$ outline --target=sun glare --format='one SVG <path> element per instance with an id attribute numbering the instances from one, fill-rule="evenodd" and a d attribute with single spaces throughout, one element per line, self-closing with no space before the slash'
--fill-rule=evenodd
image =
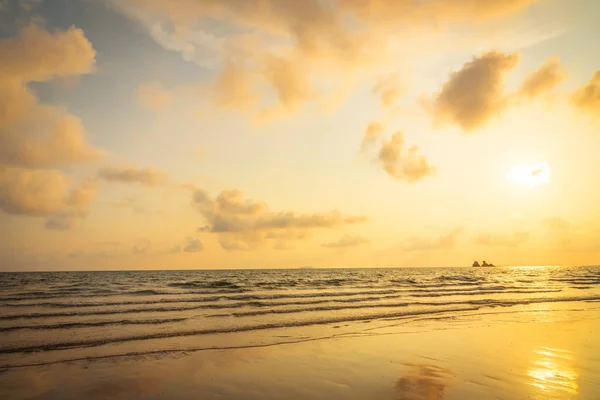
<path id="1" fill-rule="evenodd" d="M 534 165 L 523 165 L 512 167 L 506 175 L 506 179 L 513 182 L 529 186 L 536 186 L 550 182 L 550 168 L 546 162 Z"/>

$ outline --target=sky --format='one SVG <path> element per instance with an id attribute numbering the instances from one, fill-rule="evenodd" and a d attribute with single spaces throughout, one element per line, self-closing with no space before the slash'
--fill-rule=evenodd
<path id="1" fill-rule="evenodd" d="M 593 0 L 397 0 L 33 0 L 0 0 L 0 270 L 204 269 L 411 266 L 466 266 L 481 259 L 500 265 L 590 265 L 600 261 L 600 156 L 600 24 L 600 2 Z"/>

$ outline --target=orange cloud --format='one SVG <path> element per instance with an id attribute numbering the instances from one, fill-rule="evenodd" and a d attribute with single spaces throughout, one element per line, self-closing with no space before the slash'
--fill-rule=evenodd
<path id="1" fill-rule="evenodd" d="M 203 250 L 203 244 L 200 240 L 199 238 L 192 237 L 188 237 L 186 240 L 186 244 L 183 249 L 184 252 L 199 252 Z"/>
<path id="2" fill-rule="evenodd" d="M 7 167 L 0 167 L 0 209 L 11 214 L 34 216 L 48 216 L 46 227 L 52 229 L 66 229 L 76 226 L 76 220 L 86 217 L 89 212 L 90 207 L 96 197 L 97 191 L 96 181 L 89 179 L 83 181 L 80 185 L 70 189 L 70 183 L 63 174 L 55 170 L 41 170 Z"/>
<path id="3" fill-rule="evenodd" d="M 600 252 L 600 230 L 595 227 L 598 225 L 590 224 L 590 220 L 586 225 L 572 223 L 560 217 L 552 217 L 541 221 L 550 235 L 552 242 L 552 250 L 556 251 L 579 252 Z"/>
<path id="4" fill-rule="evenodd" d="M 259 98 L 255 90 L 256 73 L 248 71 L 241 63 L 230 61 L 225 65 L 224 69 L 212 87 L 212 93 L 213 99 L 217 106 L 245 110 L 254 108 Z"/>
<path id="5" fill-rule="evenodd" d="M 97 161 L 103 156 L 103 152 L 86 143 L 85 138 L 86 133 L 80 119 L 60 108 L 38 104 L 36 99 L 22 81 L 0 79 L 0 164 L 17 166 L 34 167 L 49 167 Z"/>
<path id="6" fill-rule="evenodd" d="M 6 167 L 0 167 L 0 208 L 7 213 L 36 216 L 43 216 L 55 213 L 60 210 L 64 203 L 69 184 L 64 175 L 58 171 L 54 170 L 36 170 Z"/>
<path id="7" fill-rule="evenodd" d="M 161 84 L 154 82 L 152 83 L 146 83 L 142 84 L 138 87 L 137 94 L 138 100 L 143 107 L 156 111 L 159 111 L 168 108 L 171 104 L 173 100 L 173 95 L 164 89 Z"/>
<path id="8" fill-rule="evenodd" d="M 245 199 L 242 191 L 235 189 L 230 190 L 224 190 L 215 199 L 220 211 L 231 214 L 246 215 L 258 215 L 267 211 L 267 207 L 265 203 L 256 201 L 249 199 Z"/>
<path id="9" fill-rule="evenodd" d="M 139 214 L 146 214 L 147 212 L 146 208 L 142 205 L 134 198 L 128 197 L 130 198 L 124 198 L 120 200 L 108 202 L 107 204 L 109 204 L 116 207 L 129 208 L 133 210 L 135 212 Z"/>
<path id="10" fill-rule="evenodd" d="M 63 32 L 51 33 L 39 27 L 33 25 L 23 28 L 18 37 L 0 40 L 0 57 L 2 61 L 0 65 L 0 75 L 5 79 L 14 79 L 21 82 L 42 81 L 47 81 L 58 77 L 62 77 L 87 74 L 93 71 L 95 58 L 95 52 L 90 43 L 86 38 L 82 30 L 73 27 Z"/>
<path id="11" fill-rule="evenodd" d="M 587 84 L 580 88 L 573 94 L 572 99 L 576 107 L 587 113 L 593 118 L 600 119 L 600 69 L 594 73 L 591 79 Z"/>
<path id="12" fill-rule="evenodd" d="M 404 140 L 402 132 L 396 132 L 389 140 L 384 142 L 381 147 L 378 156 L 384 170 L 393 178 L 411 183 L 415 182 L 434 173 L 436 169 L 428 161 L 425 156 L 419 154 L 419 149 L 415 146 L 410 147 L 403 155 Z"/>
<path id="13" fill-rule="evenodd" d="M 548 60 L 537 70 L 527 76 L 521 86 L 520 95 L 529 98 L 535 97 L 542 93 L 550 90 L 555 86 L 566 78 L 566 75 L 560 64 L 559 59 L 555 57 Z"/>
<path id="14" fill-rule="evenodd" d="M 283 109 L 292 111 L 296 110 L 310 98 L 313 92 L 312 84 L 300 60 L 292 60 L 274 55 L 268 55 L 265 61 L 265 78 L 275 92 L 278 102 Z"/>
<path id="15" fill-rule="evenodd" d="M 379 79 L 373 88 L 371 92 L 378 96 L 379 96 L 381 105 L 384 107 L 388 107 L 393 106 L 395 102 L 399 100 L 404 93 L 404 89 L 400 83 L 397 74 L 392 74 L 387 76 L 381 77 Z"/>
<path id="16" fill-rule="evenodd" d="M 365 0 L 304 1 L 254 0 L 240 2 L 236 0 L 125 0 L 113 3 L 115 7 L 143 24 L 154 39 L 167 49 L 180 52 L 184 59 L 206 66 L 208 61 L 212 68 L 221 70 L 212 86 L 212 101 L 218 106 L 240 110 L 259 122 L 267 121 L 299 111 L 304 104 L 330 97 L 337 99 L 348 95 L 351 89 L 358 85 L 358 77 L 373 73 L 373 66 L 389 66 L 389 50 L 396 38 L 396 27 L 402 24 L 444 24 L 459 21 L 476 21 L 501 16 L 528 6 L 533 0 L 507 0 L 502 2 L 437 0 L 432 1 L 402 0 L 397 1 Z M 400 96 L 401 90 L 391 75 L 374 88 L 385 105 L 390 105 Z"/>
<path id="17" fill-rule="evenodd" d="M 482 233 L 477 236 L 474 241 L 476 244 L 488 246 L 515 247 L 529 240 L 529 232 L 516 232 L 511 234 L 497 234 L 497 235 L 486 233 Z"/>
<path id="18" fill-rule="evenodd" d="M 384 0 L 339 0 L 340 4 L 354 13 L 360 20 L 372 23 L 394 23 L 403 22 L 407 23 L 438 22 L 447 22 L 460 20 L 467 21 L 479 21 L 503 16 L 527 7 L 536 0 L 508 0 L 498 1 L 480 0 L 468 1 L 446 0 L 433 0 L 429 1 L 409 0 L 388 1 Z"/>
<path id="19" fill-rule="evenodd" d="M 63 32 L 51 33 L 35 26 L 30 26 L 23 29 L 17 37 L 0 40 L 0 130 L 0 165 L 6 165 L 32 167 L 50 167 L 95 161 L 102 157 L 103 152 L 86 143 L 85 138 L 86 132 L 80 120 L 62 108 L 39 104 L 36 97 L 26 85 L 30 82 L 48 81 L 55 78 L 82 75 L 93 71 L 95 60 L 95 52 L 81 30 L 73 28 Z"/>
<path id="20" fill-rule="evenodd" d="M 455 229 L 446 235 L 434 238 L 430 238 L 414 237 L 409 238 L 403 248 L 407 251 L 421 251 L 436 250 L 454 247 L 456 245 L 458 238 L 461 233 L 463 229 L 460 227 Z"/>
<path id="21" fill-rule="evenodd" d="M 80 221 L 90 213 L 91 206 L 96 198 L 98 190 L 97 182 L 93 179 L 88 179 L 83 181 L 80 185 L 74 188 L 65 199 L 63 208 L 58 212 L 47 219 L 45 225 L 46 229 L 63 230 L 68 230 L 77 227 Z"/>
<path id="22" fill-rule="evenodd" d="M 476 57 L 472 61 L 465 63 L 461 69 L 452 73 L 440 92 L 434 97 L 432 111 L 437 122 L 458 124 L 466 133 L 482 126 L 498 114 L 505 108 L 507 101 L 504 92 L 504 73 L 516 66 L 519 60 L 517 55 L 507 54 L 496 52 L 489 52 Z"/>
<path id="23" fill-rule="evenodd" d="M 44 225 L 46 229 L 53 230 L 61 231 L 70 230 L 74 229 L 79 226 L 79 220 L 74 218 L 70 218 L 61 216 L 52 216 L 47 219 Z"/>
<path id="24" fill-rule="evenodd" d="M 98 170 L 98 178 L 108 181 L 128 183 L 139 183 L 150 186 L 160 185 L 168 182 L 169 179 L 167 174 L 162 171 L 152 168 L 147 167 L 143 168 L 125 167 L 106 167 Z"/>
<path id="25" fill-rule="evenodd" d="M 364 150 L 368 147 L 376 142 L 379 138 L 383 132 L 383 126 L 378 122 L 374 121 L 369 123 L 366 128 L 363 136 L 363 140 L 361 145 L 361 149 Z"/>
<path id="26" fill-rule="evenodd" d="M 285 240 L 300 239 L 306 237 L 313 229 L 322 229 L 333 228 L 344 225 L 364 222 L 367 218 L 363 216 L 343 216 L 338 210 L 327 213 L 305 214 L 298 215 L 292 212 L 271 212 L 265 203 L 243 198 L 243 192 L 236 190 L 227 190 L 222 192 L 214 199 L 209 196 L 207 192 L 202 189 L 194 188 L 192 196 L 192 203 L 200 212 L 208 224 L 198 229 L 202 232 L 216 233 L 221 247 L 227 250 L 252 250 L 262 246 L 266 240 L 276 240 L 280 247 Z"/>
<path id="27" fill-rule="evenodd" d="M 345 235 L 338 240 L 333 242 L 327 243 L 322 244 L 323 247 L 330 248 L 339 248 L 356 247 L 369 241 L 364 238 L 359 236 Z"/>
<path id="28" fill-rule="evenodd" d="M 552 230 L 555 231 L 562 232 L 566 231 L 570 228 L 571 224 L 566 220 L 564 218 L 558 217 L 550 217 L 552 218 L 547 218 L 542 221 L 547 228 Z"/>

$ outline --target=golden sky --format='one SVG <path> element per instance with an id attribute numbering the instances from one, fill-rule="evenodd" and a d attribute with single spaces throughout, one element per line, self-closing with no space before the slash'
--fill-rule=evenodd
<path id="1" fill-rule="evenodd" d="M 0 0 L 0 270 L 58 270 L 416 266 L 462 266 L 482 258 L 500 265 L 593 264 L 600 260 L 600 156 L 600 53 L 598 49 L 600 2 L 593 0 L 302 0 Z"/>

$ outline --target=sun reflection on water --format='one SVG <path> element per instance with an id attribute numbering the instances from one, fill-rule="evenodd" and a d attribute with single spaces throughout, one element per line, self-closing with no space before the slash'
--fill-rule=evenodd
<path id="1" fill-rule="evenodd" d="M 548 394 L 556 392 L 565 392 L 572 395 L 577 395 L 579 390 L 578 381 L 578 374 L 572 366 L 572 353 L 568 351 L 546 347 L 542 347 L 534 351 L 535 357 L 532 367 L 528 370 L 528 375 L 531 379 L 530 384 L 543 392 Z"/>

